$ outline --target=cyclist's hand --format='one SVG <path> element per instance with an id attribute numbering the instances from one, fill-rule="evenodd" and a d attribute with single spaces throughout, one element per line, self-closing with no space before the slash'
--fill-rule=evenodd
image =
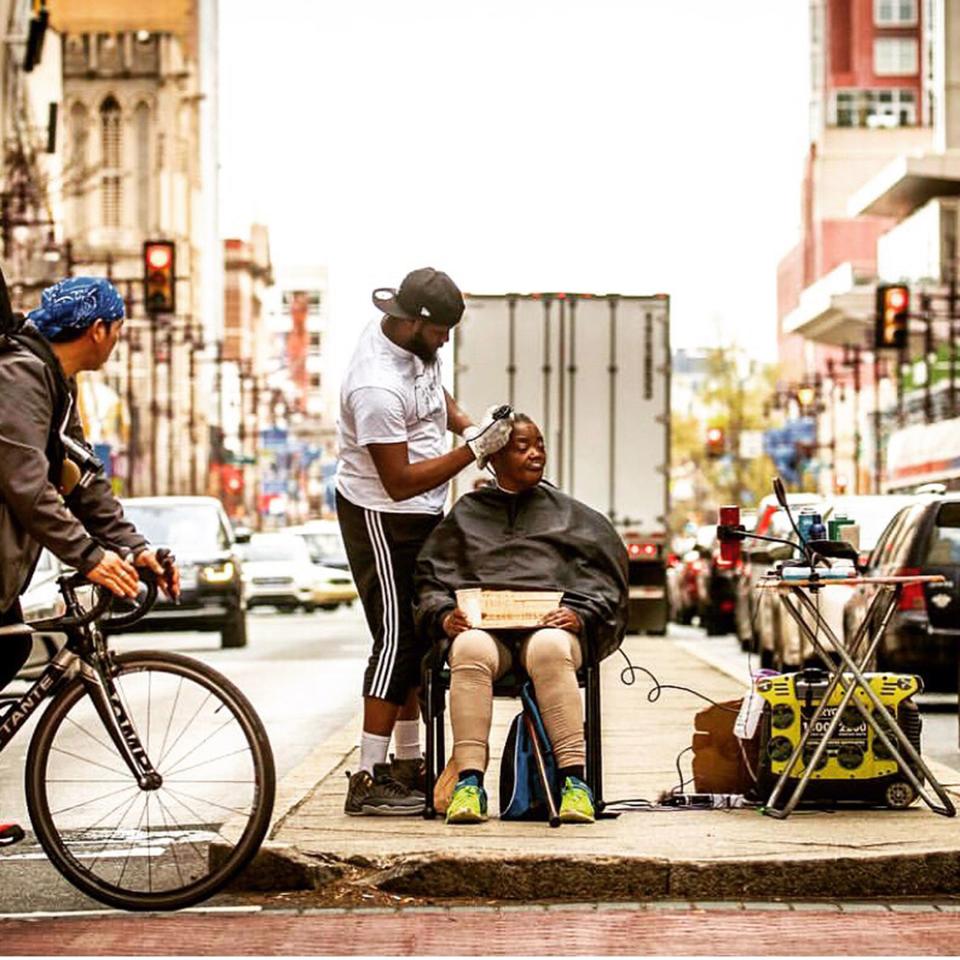
<path id="1" fill-rule="evenodd" d="M 115 551 L 107 550 L 102 560 L 85 575 L 92 582 L 108 589 L 117 596 L 133 598 L 137 598 L 139 578 L 135 566 L 123 559 Z"/>
<path id="2" fill-rule="evenodd" d="M 179 599 L 181 590 L 179 570 L 168 551 L 164 551 L 166 557 L 160 558 L 157 551 L 149 550 L 144 550 L 137 555 L 134 561 L 136 566 L 148 568 L 156 574 L 159 588 L 169 598 L 175 600 Z"/>

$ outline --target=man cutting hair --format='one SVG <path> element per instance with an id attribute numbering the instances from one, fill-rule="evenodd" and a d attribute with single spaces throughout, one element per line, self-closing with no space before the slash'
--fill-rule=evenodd
<path id="1" fill-rule="evenodd" d="M 428 267 L 409 273 L 398 289 L 375 289 L 372 301 L 383 314 L 364 329 L 342 382 L 339 429 L 340 457 L 337 480 L 337 510 L 348 557 L 374 643 L 363 681 L 364 714 L 359 771 L 350 776 L 345 808 L 347 815 L 409 815 L 423 812 L 422 775 L 417 690 L 423 649 L 415 635 L 411 608 L 413 567 L 421 546 L 441 518 L 449 480 L 475 459 L 481 463 L 510 439 L 510 421 L 493 417 L 493 407 L 481 425 L 475 426 L 442 386 L 439 353 L 465 308 L 460 291 L 448 275 Z M 466 445 L 446 450 L 447 429 L 466 438 Z M 386 763 L 391 734 L 396 742 L 393 763 Z"/>

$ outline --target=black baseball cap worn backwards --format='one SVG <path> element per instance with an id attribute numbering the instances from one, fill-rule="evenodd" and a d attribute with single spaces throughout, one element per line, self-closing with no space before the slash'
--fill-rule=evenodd
<path id="1" fill-rule="evenodd" d="M 460 290 L 446 273 L 427 267 L 410 272 L 403 280 L 398 290 L 391 288 L 377 288 L 372 295 L 373 303 L 385 314 L 407 320 L 423 320 L 451 327 L 458 323 L 464 311 L 464 301 Z"/>

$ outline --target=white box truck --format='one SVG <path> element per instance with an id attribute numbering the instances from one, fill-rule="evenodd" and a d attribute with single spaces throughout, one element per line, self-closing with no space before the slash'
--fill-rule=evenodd
<path id="1" fill-rule="evenodd" d="M 670 431 L 670 368 L 669 299 L 666 295 L 638 296 L 545 293 L 539 294 L 465 295 L 466 307 L 462 321 L 454 330 L 453 396 L 475 417 L 493 403 L 505 403 L 535 419 L 543 432 L 547 451 L 546 479 L 607 516 L 625 540 L 630 564 L 630 631 L 663 634 L 667 624 L 666 568 Z M 453 483 L 454 498 L 471 489 L 483 475 L 473 466 L 460 473 Z"/>

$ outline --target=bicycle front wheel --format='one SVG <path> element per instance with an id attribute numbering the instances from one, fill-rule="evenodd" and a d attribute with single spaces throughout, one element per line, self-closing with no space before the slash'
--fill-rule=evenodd
<path id="1" fill-rule="evenodd" d="M 27 758 L 26 798 L 36 836 L 55 867 L 75 886 L 105 904 L 131 910 L 173 910 L 200 902 L 224 887 L 255 855 L 268 827 L 274 801 L 275 773 L 271 748 L 261 721 L 244 695 L 227 679 L 209 667 L 190 658 L 166 652 L 138 652 L 116 656 L 115 687 L 130 723 L 162 782 L 142 789 L 110 738 L 82 679 L 77 677 L 50 704 L 38 723 Z"/>

